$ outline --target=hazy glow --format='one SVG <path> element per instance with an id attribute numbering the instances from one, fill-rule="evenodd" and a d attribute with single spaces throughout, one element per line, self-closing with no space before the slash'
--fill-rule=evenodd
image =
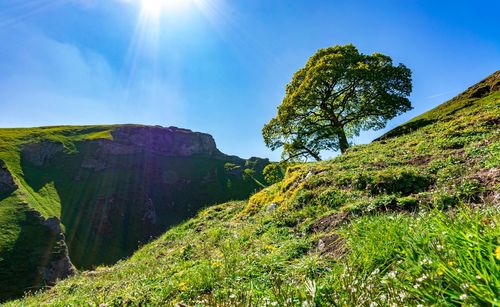
<path id="1" fill-rule="evenodd" d="M 190 0 L 141 0 L 142 12 L 146 15 L 155 16 L 159 16 L 164 13 L 177 13 L 182 10 L 186 9 L 190 5 Z"/>

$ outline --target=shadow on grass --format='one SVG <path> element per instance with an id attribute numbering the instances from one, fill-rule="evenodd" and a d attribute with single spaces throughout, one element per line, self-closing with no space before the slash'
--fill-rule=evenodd
<path id="1" fill-rule="evenodd" d="M 77 154 L 60 153 L 44 166 L 34 166 L 22 155 L 21 162 L 25 180 L 35 191 L 39 191 L 49 183 L 53 183 L 59 199 L 61 204 L 61 214 L 60 219 L 65 228 L 66 239 L 71 260 L 78 269 L 89 269 L 102 264 L 112 264 L 122 258 L 130 256 L 141 245 L 164 232 L 168 228 L 194 216 L 202 207 L 231 200 L 245 199 L 258 188 L 255 183 L 243 180 L 241 175 L 227 173 L 224 168 L 226 161 L 205 156 L 179 157 L 171 157 L 148 152 L 100 157 L 95 154 L 99 152 L 98 143 L 90 141 L 77 144 Z M 98 160 L 106 166 L 100 168 L 82 168 L 85 163 Z"/>

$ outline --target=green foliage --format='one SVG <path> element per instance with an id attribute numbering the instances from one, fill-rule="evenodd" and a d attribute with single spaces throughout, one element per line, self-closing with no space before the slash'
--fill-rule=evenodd
<path id="1" fill-rule="evenodd" d="M 270 184 L 274 184 L 283 180 L 285 172 L 286 172 L 286 167 L 287 166 L 282 163 L 269 163 L 263 170 L 263 175 L 266 182 Z"/>
<path id="2" fill-rule="evenodd" d="M 179 303 L 195 306 L 414 306 L 494 306 L 498 305 L 500 249 L 498 198 L 498 170 L 495 163 L 500 133 L 500 93 L 496 92 L 479 99 L 462 98 L 453 100 L 419 117 L 427 121 L 425 125 L 417 125 L 401 134 L 365 145 L 352 147 L 348 152 L 330 161 L 297 164 L 288 168 L 283 180 L 256 193 L 247 201 L 228 203 L 204 209 L 198 216 L 172 228 L 158 239 L 142 247 L 130 258 L 110 267 L 101 267 L 60 282 L 52 289 L 8 304 L 14 306 L 65 305 L 172 305 Z M 464 137 L 460 149 L 453 146 L 435 146 L 458 131 Z"/>
<path id="3" fill-rule="evenodd" d="M 236 171 L 240 169 L 241 167 L 240 165 L 236 165 L 236 164 L 230 162 L 226 162 L 224 165 L 224 169 L 227 171 Z"/>
<path id="4" fill-rule="evenodd" d="M 483 186 L 479 180 L 475 179 L 464 179 L 461 183 L 457 188 L 457 192 L 458 196 L 462 199 L 464 199 L 468 202 L 475 202 L 479 201 L 480 196 L 485 190 Z"/>
<path id="5" fill-rule="evenodd" d="M 124 153 L 110 157 L 102 155 L 100 159 L 104 161 L 112 160 L 113 166 L 97 170 L 83 167 L 84 161 L 90 157 L 98 157 L 97 144 L 111 138 L 112 132 L 117 126 L 94 126 L 74 127 L 59 127 L 26 128 L 18 129 L 0 129 L 0 160 L 4 161 L 19 187 L 12 195 L 0 195 L 0 276 L 1 300 L 21 295 L 26 288 L 34 289 L 41 284 L 37 271 L 48 264 L 52 243 L 50 237 L 44 234 L 39 220 L 26 218 L 26 211 L 38 212 L 45 218 L 56 216 L 60 221 L 64 230 L 71 260 L 78 269 L 90 269 L 98 265 L 114 263 L 120 259 L 130 256 L 141 245 L 159 235 L 165 230 L 195 215 L 200 208 L 232 199 L 243 199 L 262 187 L 256 181 L 263 181 L 261 171 L 267 161 L 253 158 L 250 162 L 232 157 L 215 159 L 207 156 L 175 157 L 140 153 Z M 54 157 L 54 163 L 39 166 L 27 161 L 21 150 L 26 143 L 53 141 L 62 143 L 65 149 Z M 256 173 L 253 179 L 246 181 L 241 178 L 243 166 Z M 154 216 L 154 222 L 145 219 Z"/>
<path id="6" fill-rule="evenodd" d="M 263 134 L 266 145 L 273 150 L 283 147 L 283 160 L 298 160 L 309 157 L 320 160 L 320 151 L 325 150 L 340 150 L 343 154 L 349 146 L 348 139 L 359 134 L 360 130 L 378 129 L 383 128 L 388 120 L 412 108 L 407 98 L 411 92 L 411 71 L 402 64 L 394 66 L 391 57 L 378 53 L 367 55 L 362 54 L 352 45 L 332 47 L 318 50 L 309 60 L 306 65 L 295 73 L 291 82 L 287 85 L 285 98 L 279 107 L 277 116 L 264 126 Z"/>

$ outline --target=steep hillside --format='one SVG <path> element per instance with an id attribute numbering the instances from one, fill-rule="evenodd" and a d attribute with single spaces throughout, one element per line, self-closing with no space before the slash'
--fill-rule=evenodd
<path id="1" fill-rule="evenodd" d="M 194 218 L 168 231 L 158 239 L 144 246 L 130 258 L 115 265 L 81 273 L 57 284 L 54 288 L 8 304 L 13 306 L 64 305 L 171 305 L 182 302 L 188 305 L 321 306 L 457 305 L 498 305 L 500 250 L 499 214 L 500 198 L 500 71 L 483 81 L 489 86 L 477 96 L 472 89 L 386 135 L 372 144 L 352 147 L 346 154 L 329 161 L 289 167 L 284 180 L 253 195 L 248 201 L 230 202 L 203 210 Z"/>
<path id="2" fill-rule="evenodd" d="M 22 294 L 24 290 L 49 284 L 74 273 L 76 269 L 88 269 L 101 264 L 111 264 L 124 257 L 129 256 L 141 245 L 162 233 L 168 228 L 194 215 L 201 207 L 229 200 L 243 199 L 258 189 L 260 177 L 252 179 L 243 176 L 244 169 L 252 169 L 258 175 L 269 161 L 256 158 L 245 160 L 220 153 L 210 135 L 183 129 L 128 125 L 116 126 L 56 127 L 25 129 L 0 129 L 0 269 L 0 300 Z"/>

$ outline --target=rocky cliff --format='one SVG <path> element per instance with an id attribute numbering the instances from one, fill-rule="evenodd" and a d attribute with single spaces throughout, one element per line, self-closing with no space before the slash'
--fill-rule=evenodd
<path id="1" fill-rule="evenodd" d="M 0 160 L 0 195 L 10 193 L 17 189 L 17 184 L 15 183 L 13 178 L 11 174 L 3 160 Z"/>
<path id="2" fill-rule="evenodd" d="M 227 156 L 219 151 L 212 136 L 174 127 L 120 125 L 121 126 L 52 127 L 29 129 L 0 129 L 0 158 L 7 157 L 4 164 L 0 164 L 0 196 L 0 204 L 20 202 L 30 210 L 41 212 L 43 221 L 30 217 L 24 217 L 19 221 L 20 232 L 28 234 L 13 240 L 11 245 L 32 255 L 33 265 L 25 266 L 32 271 L 24 273 L 30 276 L 22 287 L 52 284 L 56 280 L 74 273 L 73 263 L 77 268 L 86 269 L 103 264 L 110 264 L 130 255 L 140 246 L 163 232 L 170 227 L 192 216 L 202 207 L 229 200 L 245 198 L 258 189 L 262 170 L 270 162 L 266 159 L 253 158 L 246 160 L 233 156 Z M 4 270 L 6 280 L 13 278 L 19 271 L 8 269 L 9 264 L 0 257 L 0 276 Z M 247 168 L 254 170 L 257 178 L 248 178 L 242 175 Z M 13 154 L 10 148 L 17 148 L 18 158 L 8 160 Z M 31 247 L 27 235 L 41 244 Z M 40 229 L 40 224 L 50 228 L 49 235 Z M 11 194 L 17 188 L 16 181 L 22 185 L 15 194 Z M 8 167 L 18 172 L 9 172 Z M 3 249 L 0 243 L 0 256 Z"/>

